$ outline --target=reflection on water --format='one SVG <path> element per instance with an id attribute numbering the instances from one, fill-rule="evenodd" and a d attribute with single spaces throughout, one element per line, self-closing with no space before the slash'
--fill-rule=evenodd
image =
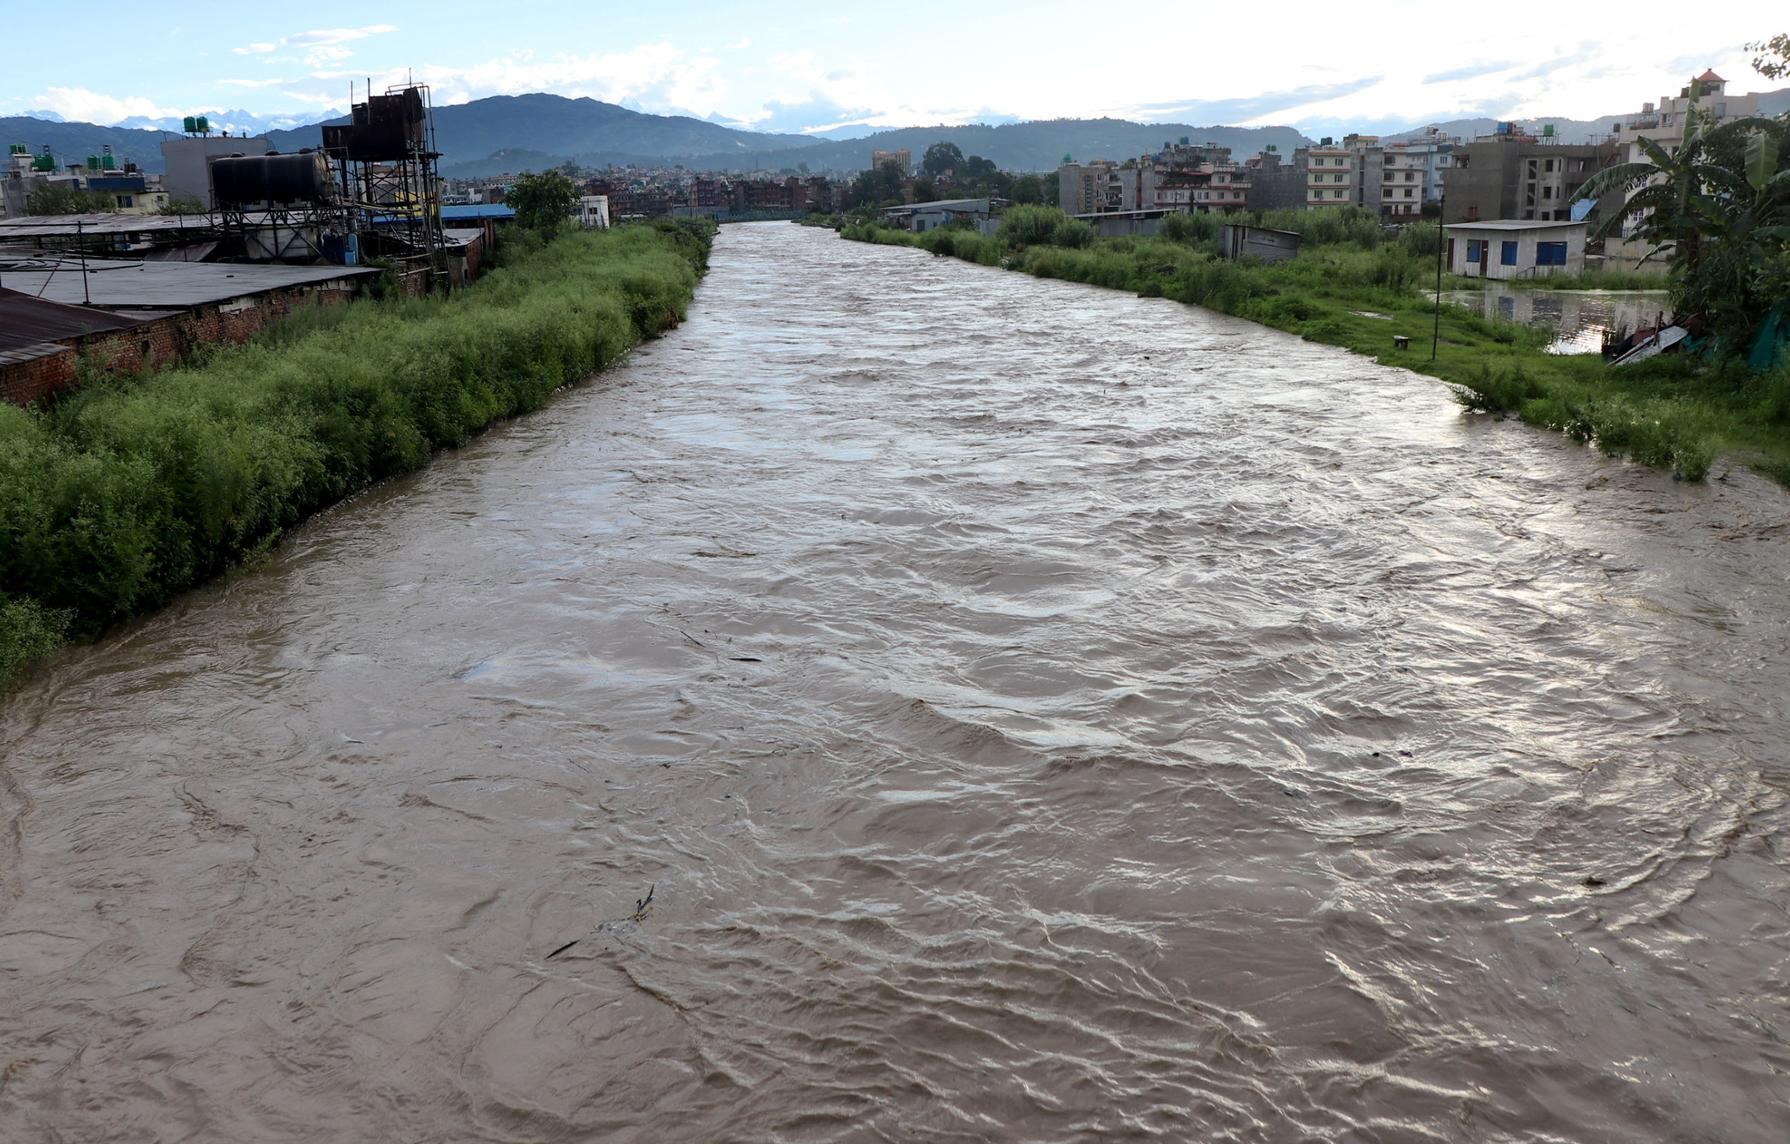
<path id="1" fill-rule="evenodd" d="M 192 1144 L 991 1141 L 1391 1144 L 1782 1144 L 1790 1085 L 1790 817 L 1784 795 L 1790 655 L 1786 497 L 1749 475 L 1692 487 L 1520 426 L 1464 416 L 1434 380 L 1199 309 L 766 224 L 725 229 L 691 320 L 596 382 L 309 523 L 259 566 L 70 656 L 0 708 L 0 1142 Z"/>
<path id="2" fill-rule="evenodd" d="M 1599 353 L 1606 332 L 1625 334 L 1655 323 L 1659 314 L 1670 312 L 1667 291 L 1571 291 L 1514 288 L 1501 282 L 1488 282 L 1483 290 L 1443 292 L 1443 300 L 1495 320 L 1544 326 L 1558 334 L 1546 349 L 1555 354 Z"/>

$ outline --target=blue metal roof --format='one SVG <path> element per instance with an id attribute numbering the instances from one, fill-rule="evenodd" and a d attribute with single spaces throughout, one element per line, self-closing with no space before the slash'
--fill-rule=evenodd
<path id="1" fill-rule="evenodd" d="M 500 220 L 513 218 L 516 214 L 512 207 L 501 204 L 476 204 L 470 205 L 443 206 L 439 212 L 444 223 L 450 220 L 460 221 L 464 220 L 495 219 Z"/>

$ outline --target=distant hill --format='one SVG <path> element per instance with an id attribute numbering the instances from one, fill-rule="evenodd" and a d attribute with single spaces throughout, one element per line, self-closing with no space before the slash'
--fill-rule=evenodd
<path id="1" fill-rule="evenodd" d="M 658 159 L 709 153 L 736 154 L 755 149 L 796 148 L 813 144 L 807 137 L 742 131 L 687 116 L 655 116 L 588 98 L 571 99 L 547 93 L 487 98 L 434 109 L 437 144 L 445 167 L 482 160 L 504 150 L 538 152 L 562 162 L 567 158 L 596 153 L 616 153 Z M 319 124 L 269 134 L 275 149 L 290 150 L 322 144 Z M 347 122 L 342 117 L 327 122 Z"/>
<path id="2" fill-rule="evenodd" d="M 59 165 L 83 162 L 87 156 L 102 154 L 104 145 L 110 145 L 121 166 L 126 159 L 134 161 L 146 172 L 160 172 L 162 168 L 160 141 L 169 135 L 162 131 L 103 126 L 76 122 L 60 122 L 32 117 L 0 117 L 0 145 L 23 144 L 39 154 L 45 144 L 49 146 Z"/>
<path id="3" fill-rule="evenodd" d="M 1588 120 L 1578 120 L 1550 117 L 1511 120 L 1529 134 L 1540 136 L 1544 126 L 1553 125 L 1556 137 L 1565 143 L 1583 143 L 1611 135 L 1613 126 L 1640 110 L 1638 105 L 1623 112 Z M 1490 118 L 1472 118 L 1434 124 L 1443 132 L 1469 140 L 1478 136 L 1493 134 L 1498 121 Z M 1760 115 L 1771 117 L 1790 113 L 1790 87 L 1759 94 Z M 1395 139 L 1414 138 L 1422 134 L 1422 130 L 1412 130 L 1388 137 Z"/>
<path id="4" fill-rule="evenodd" d="M 534 94 L 488 98 L 435 109 L 436 129 L 445 174 L 467 176 L 556 166 L 569 160 L 588 166 L 667 163 L 699 170 L 799 169 L 844 175 L 866 168 L 872 150 L 909 149 L 916 163 L 932 142 L 953 142 L 967 155 L 980 155 L 1009 170 L 1053 170 L 1067 153 L 1077 159 L 1134 157 L 1182 137 L 1229 146 L 1240 159 L 1273 144 L 1286 154 L 1308 140 L 1291 127 L 1248 128 L 1137 123 L 1118 119 L 1073 119 L 880 130 L 859 138 L 840 139 L 739 130 L 691 117 L 650 115 L 596 100 Z M 36 152 L 48 144 L 60 163 L 78 162 L 109 144 L 119 160 L 134 160 L 146 171 L 161 172 L 160 142 L 170 133 L 19 116 L 0 118 L 0 143 L 23 143 Z M 1606 133 L 1631 109 L 1590 120 L 1540 119 L 1518 121 L 1532 132 L 1551 122 L 1562 141 L 1579 142 Z M 292 150 L 321 144 L 319 124 L 267 133 L 274 149 Z M 1493 131 L 1492 119 L 1465 119 L 1438 124 L 1443 130 L 1468 138 Z M 1790 87 L 1761 95 L 1763 114 L 1790 113 Z"/>

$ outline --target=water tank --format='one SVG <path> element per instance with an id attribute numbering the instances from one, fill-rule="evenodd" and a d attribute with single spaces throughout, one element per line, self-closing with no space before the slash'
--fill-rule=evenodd
<path id="1" fill-rule="evenodd" d="M 200 134 L 209 134 L 210 129 L 207 116 L 198 116 L 195 121 L 196 127 L 196 131 Z"/>
<path id="2" fill-rule="evenodd" d="M 283 203 L 320 202 L 332 198 L 334 186 L 326 158 L 322 153 L 296 154 L 270 154 L 255 156 L 234 156 L 215 160 L 211 165 L 213 196 L 219 204 L 242 205 L 266 201 Z"/>
<path id="3" fill-rule="evenodd" d="M 182 123 L 182 128 L 185 133 L 189 135 L 197 133 L 197 121 L 194 116 L 188 115 L 183 118 Z"/>
<path id="4" fill-rule="evenodd" d="M 1505 121 L 1500 121 L 1496 124 L 1495 133 L 1498 135 L 1510 135 L 1512 128 L 1511 122 Z"/>
<path id="5" fill-rule="evenodd" d="M 100 157 L 100 165 L 103 170 L 116 170 L 116 162 L 115 157 L 111 154 L 107 153 Z"/>
<path id="6" fill-rule="evenodd" d="M 88 170 L 96 171 L 100 169 L 100 158 L 96 155 L 90 155 L 86 157 L 85 165 Z"/>
<path id="7" fill-rule="evenodd" d="M 1552 138 L 1555 134 L 1555 125 L 1551 124 L 1543 124 L 1541 135 L 1545 138 Z"/>

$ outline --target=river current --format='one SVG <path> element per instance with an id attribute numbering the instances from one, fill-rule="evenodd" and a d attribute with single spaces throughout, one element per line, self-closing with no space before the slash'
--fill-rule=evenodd
<path id="1" fill-rule="evenodd" d="M 1779 1143 L 1790 1136 L 1790 499 L 1745 472 L 1691 486 L 1517 425 L 1464 416 L 1435 381 L 1207 311 L 861 244 L 783 223 L 725 228 L 688 323 L 550 406 L 309 522 L 260 565 L 64 659 L 0 706 L 0 1139 L 10 1142 L 1087 1141 Z"/>

